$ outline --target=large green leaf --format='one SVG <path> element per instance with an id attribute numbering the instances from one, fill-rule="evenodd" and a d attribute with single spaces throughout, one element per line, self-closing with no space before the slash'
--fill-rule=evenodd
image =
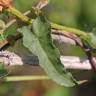
<path id="1" fill-rule="evenodd" d="M 31 52 L 38 56 L 39 60 L 39 62 L 41 66 L 46 72 L 49 76 L 50 77 L 59 84 L 61 85 L 68 86 L 74 86 L 76 83 L 71 74 L 66 72 L 66 70 L 64 70 L 64 66 L 61 64 L 59 51 L 58 50 L 53 44 L 50 34 L 51 34 L 51 28 L 49 22 L 42 16 L 38 16 L 35 21 L 34 21 L 32 25 L 28 26 L 25 26 L 19 29 L 19 33 L 20 31 L 23 35 L 23 42 L 24 46 L 28 48 Z"/>

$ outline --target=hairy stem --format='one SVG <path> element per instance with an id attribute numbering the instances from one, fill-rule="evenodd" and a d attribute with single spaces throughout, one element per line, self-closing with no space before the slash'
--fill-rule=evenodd
<path id="1" fill-rule="evenodd" d="M 51 22 L 51 27 L 54 29 L 60 30 L 68 32 L 75 34 L 79 36 L 85 36 L 86 37 L 87 36 L 86 32 L 79 30 L 74 28 L 66 27 L 65 26 L 54 23 Z"/>
<path id="2" fill-rule="evenodd" d="M 31 22 L 32 24 L 33 19 L 31 19 L 28 17 L 24 15 L 19 11 L 13 7 L 11 6 L 5 10 L 9 11 L 8 12 L 16 16 L 17 17 L 21 20 L 25 22 L 30 24 Z"/>
<path id="3" fill-rule="evenodd" d="M 57 23 L 49 22 L 51 23 L 51 27 L 54 29 L 60 30 L 72 33 L 77 35 L 80 36 L 88 37 L 88 34 L 87 33 L 77 29 L 63 26 L 64 25 L 55 24 Z M 11 6 L 12 7 L 7 8 L 6 10 L 10 13 L 14 15 L 24 22 L 29 23 L 27 24 L 31 24 L 34 20 L 35 19 L 32 19 L 24 15 L 18 10 Z"/>

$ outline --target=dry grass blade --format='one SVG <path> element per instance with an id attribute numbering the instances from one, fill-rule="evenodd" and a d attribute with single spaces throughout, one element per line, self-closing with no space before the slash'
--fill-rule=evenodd
<path id="1" fill-rule="evenodd" d="M 48 5 L 49 1 L 50 0 L 38 0 L 38 2 L 36 6 L 37 9 L 41 9 L 47 5 Z"/>

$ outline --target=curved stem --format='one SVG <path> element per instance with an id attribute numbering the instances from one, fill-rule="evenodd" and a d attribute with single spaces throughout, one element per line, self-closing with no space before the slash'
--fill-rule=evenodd
<path id="1" fill-rule="evenodd" d="M 49 22 L 51 23 L 51 27 L 54 29 L 60 30 L 68 32 L 73 33 L 79 36 L 85 36 L 85 37 L 89 35 L 87 33 L 77 29 L 63 26 L 64 25 L 55 24 L 57 23 Z M 31 24 L 34 20 L 35 19 L 32 19 L 24 15 L 18 10 L 11 6 L 12 7 L 7 8 L 6 10 L 10 13 L 14 15 L 24 22 Z"/>
<path id="2" fill-rule="evenodd" d="M 60 30 L 71 33 L 75 34 L 79 36 L 85 36 L 85 38 L 88 34 L 85 32 L 75 28 L 68 27 L 54 23 L 51 22 L 51 27 L 54 29 Z"/>
<path id="3" fill-rule="evenodd" d="M 78 29 L 68 27 L 57 24 L 56 23 L 50 22 L 51 26 L 52 29 L 61 30 L 63 32 L 68 32 L 76 35 L 81 39 L 83 43 L 89 47 L 93 48 L 91 49 L 96 49 L 96 44 L 93 42 L 91 41 L 93 41 L 89 34 L 85 32 Z M 24 15 L 18 10 L 11 6 L 12 7 L 7 8 L 6 10 L 17 17 L 24 22 L 28 23 L 29 24 L 33 24 L 31 23 L 35 20 L 33 19 L 32 19 Z M 36 11 L 35 9 L 34 11 Z M 12 25 L 12 22 L 11 23 Z M 10 25 L 10 24 L 9 23 L 9 25 Z"/>

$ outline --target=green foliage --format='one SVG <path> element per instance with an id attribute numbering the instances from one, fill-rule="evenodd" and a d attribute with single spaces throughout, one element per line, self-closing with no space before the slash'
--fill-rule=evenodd
<path id="1" fill-rule="evenodd" d="M 95 48 L 96 50 L 95 38 L 93 35 L 87 34 L 84 32 L 79 30 L 75 30 L 75 29 L 62 26 L 61 27 L 60 26 L 59 27 L 58 26 L 53 27 L 51 26 L 55 23 L 52 23 L 50 28 L 50 25 L 46 19 L 42 16 L 38 16 L 35 21 L 29 26 L 22 27 L 22 28 L 18 30 L 23 34 L 23 42 L 26 47 L 33 53 L 38 56 L 40 63 L 40 64 L 45 70 L 52 79 L 61 85 L 70 86 L 71 86 L 75 85 L 75 81 L 70 73 L 67 73 L 66 70 L 64 70 L 63 66 L 60 61 L 60 56 L 59 52 L 52 43 L 53 43 L 50 35 L 51 33 L 51 27 L 54 29 L 55 28 L 60 29 L 58 28 L 60 27 L 62 29 L 60 30 L 63 30 L 67 32 L 71 32 L 78 36 L 82 41 L 88 48 Z M 80 15 L 82 15 L 82 13 L 80 7 L 82 5 L 80 0 L 75 0 L 74 3 L 72 1 L 68 0 L 63 0 L 57 1 L 59 0 L 54 0 L 49 3 L 51 3 L 46 11 L 47 12 L 47 16 L 51 12 L 52 15 L 49 16 L 50 20 L 55 21 L 56 18 L 57 22 L 65 25 L 77 27 L 79 24 L 78 20 Z M 34 1 L 26 2 L 26 0 L 14 0 L 14 6 L 17 8 L 15 11 L 9 12 L 18 17 L 22 21 L 24 21 L 24 23 L 18 22 L 12 25 L 11 28 L 9 28 L 6 30 L 3 29 L 6 27 L 4 22 L 2 21 L 0 21 L 0 26 L 1 36 L 0 38 L 2 39 L 4 38 L 2 34 L 3 34 L 3 31 L 7 31 L 5 33 L 5 35 L 15 34 L 13 33 L 16 32 L 18 27 L 21 26 L 25 25 L 25 21 L 22 17 L 24 17 L 23 14 L 18 11 L 17 9 L 21 9 L 19 10 L 22 11 L 22 12 L 29 9 L 30 7 L 30 10 L 32 6 L 31 6 Z M 26 20 L 27 21 L 31 21 L 30 18 Z M 1 70 L 1 76 L 3 73 L 2 72 Z M 20 14 L 15 14 L 19 12 Z M 54 5 L 57 5 L 55 8 Z M 53 7 L 53 10 L 50 9 Z M 58 7 L 58 3 L 60 4 Z M 5 20 L 6 22 L 9 20 Z M 49 12 L 48 12 L 48 10 L 51 11 Z M 59 24 L 56 24 L 54 25 L 58 25 Z M 57 13 L 55 12 L 58 11 Z M 15 9 L 14 7 L 13 9 Z M 85 15 L 84 13 L 83 15 Z"/>
<path id="2" fill-rule="evenodd" d="M 58 84 L 66 86 L 74 86 L 75 84 L 76 83 L 71 74 L 66 72 L 66 70 L 64 70 L 64 66 L 61 64 L 60 60 L 60 56 L 59 52 L 53 44 L 52 41 L 50 34 L 51 34 L 51 28 L 49 22 L 42 16 L 38 16 L 35 21 L 34 21 L 32 25 L 23 27 L 19 29 L 19 33 L 20 31 L 23 35 L 23 42 L 24 46 L 25 46 L 33 53 L 38 56 L 39 60 L 39 62 L 42 68 L 44 68 L 44 69 L 52 79 L 58 83 Z"/>

